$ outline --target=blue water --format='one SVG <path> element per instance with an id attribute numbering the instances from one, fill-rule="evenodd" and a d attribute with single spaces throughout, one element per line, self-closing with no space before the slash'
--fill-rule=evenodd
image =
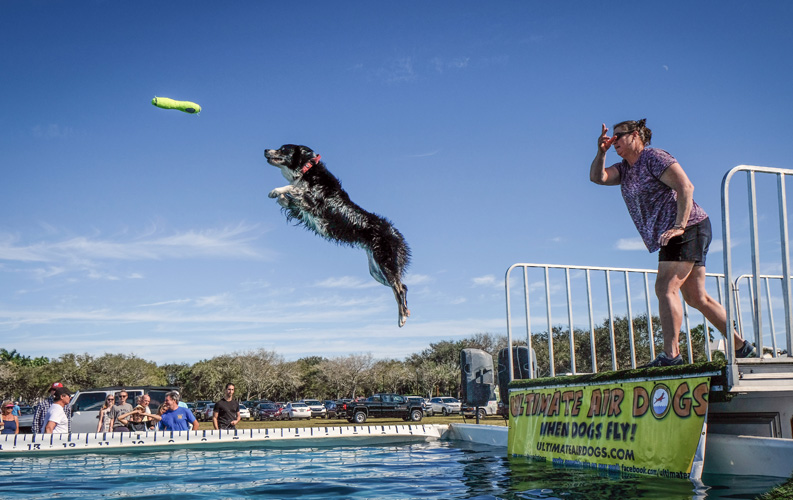
<path id="1" fill-rule="evenodd" d="M 176 495 L 183 499 L 282 498 L 476 498 L 590 500 L 750 499 L 780 483 L 783 479 L 710 477 L 703 478 L 708 486 L 696 490 L 690 481 L 639 477 L 624 478 L 600 474 L 596 471 L 556 468 L 551 465 L 503 455 L 503 449 L 453 442 L 436 441 L 432 442 L 376 447 L 338 447 L 334 448 L 173 450 L 139 453 L 121 453 L 26 457 L 0 459 L 0 497 L 4 499 L 72 499 L 123 498 L 172 499 Z"/>

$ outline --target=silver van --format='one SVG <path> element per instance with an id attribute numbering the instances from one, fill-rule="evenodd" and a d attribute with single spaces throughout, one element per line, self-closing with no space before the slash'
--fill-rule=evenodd
<path id="1" fill-rule="evenodd" d="M 128 402 L 134 408 L 137 403 L 137 398 L 145 393 L 149 395 L 151 399 L 149 407 L 152 413 L 156 413 L 160 405 L 164 402 L 165 394 L 179 388 L 171 387 L 139 386 L 116 386 L 79 391 L 74 394 L 69 405 L 72 411 L 71 427 L 72 433 L 96 432 L 99 416 L 99 411 L 103 405 L 108 395 L 114 395 L 116 403 L 121 403 L 118 396 L 120 392 L 125 391 L 128 395 Z"/>

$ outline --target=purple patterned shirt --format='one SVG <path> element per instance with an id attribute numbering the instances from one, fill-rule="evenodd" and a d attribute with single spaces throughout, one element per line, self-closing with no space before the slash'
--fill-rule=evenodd
<path id="1" fill-rule="evenodd" d="M 636 163 L 631 167 L 626 160 L 612 165 L 618 169 L 620 176 L 621 191 L 629 212 L 649 252 L 660 250 L 659 238 L 666 231 L 672 228 L 675 223 L 677 208 L 677 195 L 673 189 L 660 181 L 660 177 L 669 166 L 676 163 L 676 159 L 664 150 L 646 147 L 642 152 Z M 699 223 L 708 217 L 705 211 L 692 200 L 692 207 L 687 226 Z"/>

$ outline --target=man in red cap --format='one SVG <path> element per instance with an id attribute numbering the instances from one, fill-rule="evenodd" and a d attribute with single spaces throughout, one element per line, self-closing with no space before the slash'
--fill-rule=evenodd
<path id="1" fill-rule="evenodd" d="M 54 382 L 49 389 L 49 397 L 36 406 L 32 427 L 32 431 L 34 434 L 41 433 L 44 425 L 47 412 L 54 402 L 54 395 L 56 390 L 63 388 L 63 384 L 59 382 Z M 68 419 L 68 432 L 71 432 L 71 408 L 67 405 L 64 409 L 66 415 Z"/>
<path id="2" fill-rule="evenodd" d="M 53 402 L 47 412 L 45 419 L 46 421 L 41 432 L 49 434 L 54 433 L 68 433 L 70 430 L 69 426 L 70 420 L 65 411 L 71 399 L 71 392 L 65 387 L 60 387 L 55 390 L 53 394 Z"/>

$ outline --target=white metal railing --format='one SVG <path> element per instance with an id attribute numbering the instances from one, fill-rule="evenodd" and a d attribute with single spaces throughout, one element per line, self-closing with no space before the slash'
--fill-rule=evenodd
<path id="1" fill-rule="evenodd" d="M 730 183 L 737 172 L 744 171 L 747 175 L 747 191 L 750 237 L 751 277 L 760 276 L 760 243 L 758 221 L 756 173 L 776 175 L 780 250 L 781 256 L 781 282 L 783 299 L 786 347 L 787 356 L 791 356 L 791 345 L 793 345 L 793 306 L 790 283 L 791 270 L 786 187 L 786 176 L 793 176 L 793 170 L 755 166 L 739 165 L 727 172 L 722 181 L 722 215 L 724 270 L 726 278 L 725 283 L 725 293 L 729 295 L 729 286 L 737 286 L 738 280 L 732 280 L 733 266 L 733 249 L 731 231 L 730 206 Z M 757 337 L 757 346 L 759 354 L 763 353 L 762 335 L 757 334 L 762 331 L 762 296 L 760 288 L 761 279 L 750 279 L 752 321 L 753 329 Z M 727 347 L 728 357 L 728 383 L 732 388 L 739 380 L 737 363 L 734 355 L 734 343 L 732 336 L 728 336 Z M 739 317 L 738 304 L 729 299 L 725 305 L 727 316 L 727 324 L 731 325 Z"/>
<path id="2" fill-rule="evenodd" d="M 759 280 L 764 284 L 765 294 L 765 307 L 768 319 L 771 344 L 770 348 L 772 357 L 780 357 L 782 353 L 777 344 L 777 331 L 774 316 L 774 309 L 772 306 L 774 297 L 771 290 L 771 282 L 778 282 L 783 285 L 784 277 L 780 275 L 776 276 L 768 275 L 762 275 Z M 754 285 L 754 279 L 752 275 L 746 274 L 737 277 L 733 285 L 735 301 L 736 319 L 738 331 L 743 332 L 745 336 L 746 329 L 743 326 L 741 306 L 742 302 L 740 299 L 741 283 L 744 282 L 748 285 L 750 313 L 753 319 L 757 313 L 755 309 L 759 304 L 755 301 L 754 296 L 757 289 Z M 752 321 L 753 333 L 753 337 L 758 353 L 764 352 L 766 348 L 764 337 L 761 332 L 755 329 L 761 325 L 763 321 Z M 762 310 L 759 315 L 762 317 Z"/>
<path id="3" fill-rule="evenodd" d="M 779 357 L 782 351 L 777 345 L 777 334 L 772 305 L 774 299 L 770 282 L 779 283 L 784 307 L 782 333 L 785 339 L 785 357 L 791 357 L 793 341 L 793 299 L 790 282 L 793 278 L 790 265 L 786 190 L 785 183 L 787 176 L 793 176 L 793 170 L 789 170 L 741 165 L 730 170 L 722 181 L 722 214 L 724 274 L 707 273 L 709 285 L 715 282 L 717 300 L 724 306 L 727 313 L 727 325 L 735 325 L 739 332 L 746 332 L 742 337 L 755 344 L 760 357 L 764 352 L 763 302 L 766 301 L 772 357 Z M 532 350 L 532 327 L 529 270 L 542 272 L 541 286 L 545 304 L 545 324 L 548 334 L 548 357 L 550 376 L 556 375 L 553 335 L 553 312 L 559 308 L 555 306 L 550 273 L 560 269 L 564 274 L 565 299 L 555 301 L 564 303 L 570 338 L 570 371 L 577 374 L 574 332 L 576 324 L 588 323 L 591 348 L 591 364 L 593 371 L 597 371 L 597 359 L 591 273 L 603 273 L 605 280 L 605 303 L 610 339 L 612 369 L 627 368 L 617 366 L 617 350 L 614 326 L 614 309 L 615 297 L 612 292 L 612 277 L 622 276 L 625 289 L 624 305 L 627 318 L 631 368 L 636 367 L 636 355 L 633 325 L 633 300 L 630 285 L 632 276 L 640 276 L 643 281 L 643 300 L 647 318 L 647 330 L 651 359 L 655 357 L 655 331 L 652 324 L 652 303 L 656 298 L 650 294 L 650 282 L 657 274 L 657 270 L 519 263 L 507 269 L 505 281 L 508 343 L 513 346 L 513 320 L 511 275 L 518 269 L 522 270 L 526 336 L 526 344 Z M 782 275 L 760 275 L 760 260 L 757 199 L 755 177 L 756 172 L 776 175 Z M 750 235 L 751 273 L 734 278 L 732 274 L 733 254 L 730 226 L 729 186 L 731 178 L 739 171 L 747 172 Z M 731 388 L 739 381 L 733 336 L 726 334 L 725 353 L 728 363 L 728 383 Z M 571 273 L 583 273 L 584 283 L 581 287 L 586 293 L 585 304 L 577 303 L 578 308 L 584 308 L 585 313 L 576 315 L 572 290 Z M 684 315 L 683 329 L 686 335 L 688 361 L 693 361 L 689 307 L 683 301 Z M 708 341 L 709 324 L 703 314 L 702 320 L 705 336 L 705 352 L 708 360 L 712 359 L 712 346 Z M 749 301 L 746 310 L 751 316 L 752 336 L 743 326 L 741 304 Z M 745 281 L 748 285 L 749 294 L 742 297 L 740 284 Z M 513 359 L 508 355 L 510 378 L 513 373 Z M 536 368 L 530 360 L 530 374 L 536 373 Z M 761 292 L 764 284 L 765 300 Z"/>
<path id="4" fill-rule="evenodd" d="M 591 350 L 591 366 L 596 373 L 598 367 L 595 334 L 596 318 L 593 307 L 596 297 L 592 292 L 592 273 L 603 273 L 605 289 L 605 314 L 603 318 L 608 321 L 611 352 L 611 368 L 616 370 L 627 366 L 618 366 L 616 354 L 617 349 L 614 324 L 614 305 L 617 300 L 613 293 L 614 275 L 622 276 L 625 291 L 624 304 L 626 316 L 633 319 L 636 300 L 631 292 L 629 276 L 639 275 L 644 285 L 639 307 L 643 307 L 646 315 L 650 360 L 655 357 L 655 334 L 660 329 L 653 325 L 652 303 L 657 299 L 650 294 L 657 271 L 649 269 L 608 268 L 604 267 L 519 263 L 510 267 L 506 275 L 507 315 L 508 344 L 513 345 L 513 337 L 512 276 L 516 270 L 521 270 L 527 346 L 533 350 L 533 334 L 540 333 L 536 328 L 532 328 L 530 281 L 528 275 L 529 270 L 534 269 L 542 273 L 542 291 L 534 295 L 544 299 L 544 312 L 545 320 L 542 332 L 549 332 L 549 367 L 551 376 L 555 376 L 555 349 L 553 345 L 554 309 L 564 308 L 570 340 L 570 357 L 571 373 L 578 373 L 574 334 L 576 326 L 584 324 L 588 327 Z M 733 301 L 736 309 L 735 322 L 738 331 L 743 333 L 743 337 L 756 345 L 759 353 L 766 347 L 765 338 L 770 337 L 770 349 L 774 358 L 783 355 L 777 344 L 778 333 L 776 326 L 772 304 L 779 295 L 772 290 L 772 282 L 783 283 L 783 276 L 761 275 L 759 280 L 763 285 L 768 323 L 767 335 L 753 328 L 760 322 L 751 320 L 752 329 L 744 328 L 744 314 L 749 314 L 753 318 L 757 317 L 754 280 L 750 274 L 737 277 L 731 288 Z M 682 300 L 684 315 L 682 329 L 685 334 L 687 347 L 686 354 L 689 363 L 693 362 L 692 319 L 689 306 Z M 584 273 L 581 289 L 585 291 L 586 298 L 578 303 L 572 300 L 571 274 L 575 272 Z M 715 291 L 718 302 L 724 304 L 722 295 L 724 276 L 716 273 L 706 273 L 707 278 Z M 556 286 L 550 275 L 551 270 L 563 271 L 564 297 L 555 300 L 552 291 Z M 631 368 L 637 367 L 633 321 L 628 321 L 628 332 Z M 714 343 L 710 343 L 707 335 L 711 325 L 702 314 L 703 331 L 706 335 L 704 345 L 706 357 L 710 361 L 716 348 Z M 530 360 L 530 373 L 535 373 L 536 368 Z M 742 304 L 748 305 L 744 313 Z M 748 296 L 741 292 L 748 289 Z"/>
<path id="5" fill-rule="evenodd" d="M 541 285 L 545 304 L 545 324 L 548 334 L 548 359 L 550 376 L 556 376 L 555 358 L 553 340 L 553 311 L 555 306 L 551 291 L 554 287 L 550 275 L 550 270 L 561 270 L 564 274 L 565 299 L 563 299 L 570 341 L 570 361 L 571 373 L 578 373 L 574 340 L 576 308 L 580 311 L 583 307 L 585 320 L 579 320 L 578 324 L 587 323 L 589 332 L 592 371 L 597 371 L 597 358 L 595 332 L 596 319 L 593 306 L 595 302 L 592 291 L 592 273 L 603 274 L 605 289 L 605 318 L 608 322 L 612 369 L 627 368 L 618 366 L 616 338 L 614 324 L 614 305 L 616 300 L 612 288 L 612 283 L 614 275 L 622 275 L 624 287 L 624 302 L 626 317 L 631 319 L 628 323 L 628 332 L 630 355 L 630 368 L 637 367 L 636 353 L 636 339 L 633 325 L 634 311 L 634 299 L 631 292 L 631 276 L 639 276 L 643 284 L 643 305 L 646 315 L 650 360 L 655 357 L 655 330 L 653 326 L 652 302 L 656 297 L 650 293 L 652 281 L 653 285 L 658 270 L 644 269 L 615 268 L 588 266 L 575 266 L 523 263 L 519 263 L 511 266 L 506 273 L 505 281 L 507 312 L 507 332 L 509 345 L 513 345 L 513 326 L 512 289 L 511 276 L 515 270 L 522 270 L 523 284 L 523 292 L 526 332 L 526 345 L 533 350 L 530 282 L 528 274 L 530 269 L 541 270 L 544 277 Z M 582 286 L 586 296 L 585 300 L 574 303 L 572 296 L 571 272 L 582 273 L 585 282 Z M 691 363 L 694 359 L 691 337 L 691 326 L 688 305 L 683 302 L 684 320 L 684 330 L 686 334 L 688 359 Z M 723 275 L 707 273 L 707 277 L 715 283 L 719 302 L 722 302 L 721 292 Z M 703 314 L 702 321 L 704 326 L 707 359 L 711 360 L 711 347 L 708 342 L 709 323 Z M 535 366 L 530 366 L 530 373 L 535 373 Z M 512 373 L 512 360 L 510 359 L 510 373 Z"/>

